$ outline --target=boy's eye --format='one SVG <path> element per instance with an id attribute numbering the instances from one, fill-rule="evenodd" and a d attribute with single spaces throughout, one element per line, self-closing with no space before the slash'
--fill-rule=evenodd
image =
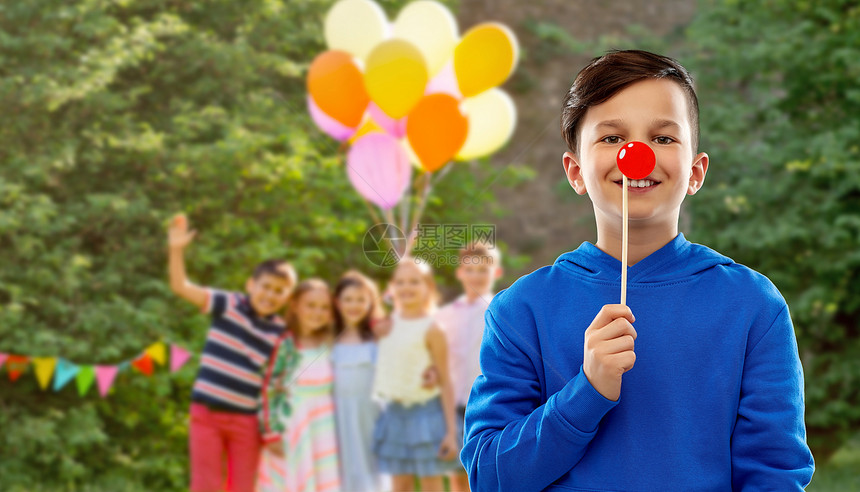
<path id="1" fill-rule="evenodd" d="M 656 143 L 661 144 L 668 144 L 674 142 L 674 139 L 670 137 L 664 136 L 659 136 L 654 139 Z"/>
<path id="2" fill-rule="evenodd" d="M 603 142 L 610 144 L 615 144 L 620 143 L 621 139 L 617 136 L 607 136 L 602 139 Z"/>

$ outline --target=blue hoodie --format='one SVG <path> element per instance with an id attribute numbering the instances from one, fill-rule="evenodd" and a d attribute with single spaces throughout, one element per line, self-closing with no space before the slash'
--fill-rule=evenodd
<path id="1" fill-rule="evenodd" d="M 499 490 L 657 491 L 800 490 L 810 481 L 815 464 L 805 440 L 803 376 L 788 308 L 780 293 L 767 278 L 703 246 L 688 242 L 680 233 L 674 240 L 628 269 L 628 303 L 636 319 L 635 366 L 623 375 L 619 401 L 610 401 L 597 392 L 582 372 L 584 332 L 603 305 L 619 303 L 621 263 L 588 242 L 558 258 L 555 263 L 523 277 L 495 296 L 487 310 L 480 359 L 482 372 L 473 385 L 465 418 L 465 442 L 460 457 L 469 475 L 472 490 L 483 492 Z"/>

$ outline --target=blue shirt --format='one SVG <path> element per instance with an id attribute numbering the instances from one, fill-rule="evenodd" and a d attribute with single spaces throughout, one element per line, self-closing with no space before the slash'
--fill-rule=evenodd
<path id="1" fill-rule="evenodd" d="M 701 245 L 692 244 L 679 234 L 674 240 L 628 269 L 628 303 L 636 319 L 635 366 L 623 376 L 619 401 L 613 403 L 596 391 L 582 371 L 584 332 L 603 305 L 619 303 L 620 262 L 588 242 L 558 258 L 555 263 L 523 277 L 495 297 L 487 311 L 480 355 L 482 374 L 472 387 L 465 418 L 465 441 L 461 456 L 474 491 L 512 490 L 651 491 L 802 490 L 810 480 L 815 465 L 805 440 L 803 376 L 787 304 L 772 283 L 765 277 Z"/>

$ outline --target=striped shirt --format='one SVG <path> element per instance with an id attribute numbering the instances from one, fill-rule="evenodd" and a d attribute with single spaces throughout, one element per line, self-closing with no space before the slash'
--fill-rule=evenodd
<path id="1" fill-rule="evenodd" d="M 192 391 L 192 400 L 201 404 L 214 406 L 221 410 L 249 414 L 257 413 L 262 379 L 260 370 L 266 363 L 279 336 L 284 330 L 284 322 L 276 316 L 259 317 L 253 310 L 247 297 L 243 294 L 208 289 L 209 296 L 203 310 L 211 315 L 211 323 L 202 354 L 199 370 Z"/>

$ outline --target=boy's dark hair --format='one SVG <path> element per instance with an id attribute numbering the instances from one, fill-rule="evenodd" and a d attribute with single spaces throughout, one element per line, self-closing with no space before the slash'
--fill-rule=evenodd
<path id="1" fill-rule="evenodd" d="M 492 259 L 494 263 L 498 263 L 500 259 L 500 253 L 495 246 L 483 241 L 473 241 L 458 251 L 458 256 L 459 262 L 462 263 L 464 258 L 471 257 L 488 257 Z"/>
<path id="2" fill-rule="evenodd" d="M 268 259 L 258 264 L 253 271 L 252 278 L 257 281 L 262 275 L 271 275 L 283 279 L 289 280 L 292 286 L 297 283 L 297 275 L 292 265 L 286 261 L 281 259 Z"/>
<path id="3" fill-rule="evenodd" d="M 678 83 L 687 95 L 691 130 L 693 152 L 697 152 L 699 136 L 699 107 L 691 76 L 681 64 L 671 58 L 640 50 L 613 50 L 600 57 L 595 58 L 584 68 L 580 71 L 565 97 L 563 103 L 561 119 L 561 127 L 562 135 L 572 153 L 578 154 L 578 134 L 582 121 L 588 108 L 602 103 L 633 83 L 648 79 L 657 79 L 668 78 Z"/>

